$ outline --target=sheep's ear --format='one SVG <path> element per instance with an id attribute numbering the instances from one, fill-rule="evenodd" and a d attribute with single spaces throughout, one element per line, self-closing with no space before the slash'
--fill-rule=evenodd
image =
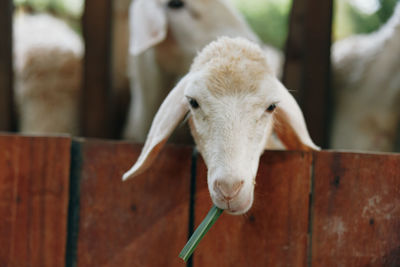
<path id="1" fill-rule="evenodd" d="M 184 96 L 184 91 L 190 79 L 189 74 L 181 80 L 169 94 L 164 101 L 157 112 L 153 121 L 148 135 L 143 148 L 139 157 L 135 164 L 123 176 L 123 180 L 136 176 L 143 172 L 150 166 L 164 145 L 168 138 L 189 110 L 188 105 Z"/>
<path id="2" fill-rule="evenodd" d="M 166 38 L 167 32 L 167 19 L 162 7 L 156 0 L 134 0 L 130 7 L 130 53 L 135 56 L 143 52 L 149 48 L 161 42 Z"/>
<path id="3" fill-rule="evenodd" d="M 303 115 L 301 110 L 294 98 L 280 82 L 278 88 L 279 89 L 280 101 L 277 105 L 274 116 L 274 130 L 278 137 L 287 149 L 292 150 L 319 150 L 320 148 L 314 144 L 309 135 Z"/>

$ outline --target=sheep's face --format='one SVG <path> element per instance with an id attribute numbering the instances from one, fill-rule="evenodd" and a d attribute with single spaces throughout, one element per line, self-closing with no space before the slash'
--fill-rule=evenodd
<path id="1" fill-rule="evenodd" d="M 272 131 L 274 107 L 279 101 L 276 95 L 272 80 L 267 78 L 257 84 L 244 83 L 237 83 L 231 75 L 225 76 L 219 85 L 214 81 L 208 85 L 204 81 L 213 81 L 212 74 L 203 78 L 199 74 L 199 80 L 195 80 L 184 92 L 190 107 L 191 116 L 189 120 L 193 136 L 200 152 L 204 159 L 208 168 L 208 186 L 211 197 L 215 205 L 234 214 L 243 214 L 252 206 L 255 181 L 260 156 Z M 239 89 L 235 86 L 244 86 Z"/>
<path id="2" fill-rule="evenodd" d="M 192 134 L 208 168 L 208 184 L 211 197 L 215 205 L 233 214 L 243 214 L 252 206 L 255 181 L 260 156 L 265 148 L 273 130 L 287 149 L 318 149 L 309 137 L 302 113 L 295 100 L 274 75 L 267 64 L 268 59 L 260 47 L 242 38 L 233 38 L 224 37 L 208 45 L 195 59 L 188 74 L 178 83 L 163 102 L 154 119 L 141 154 L 133 167 L 122 176 L 124 180 L 135 176 L 146 170 L 156 157 L 163 145 L 184 116 L 190 111 L 189 121 Z"/>

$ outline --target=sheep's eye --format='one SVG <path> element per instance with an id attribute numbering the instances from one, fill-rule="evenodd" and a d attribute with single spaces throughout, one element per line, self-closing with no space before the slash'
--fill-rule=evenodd
<path id="1" fill-rule="evenodd" d="M 271 113 L 272 112 L 275 110 L 276 106 L 276 104 L 271 104 L 267 109 L 267 111 Z"/>
<path id="2" fill-rule="evenodd" d="M 184 2 L 180 0 L 170 0 L 167 5 L 168 5 L 169 8 L 175 9 L 179 9 L 183 7 L 184 7 Z"/>
<path id="3" fill-rule="evenodd" d="M 198 103 L 195 99 L 191 98 L 188 99 L 189 103 L 193 109 L 195 109 L 199 108 L 199 104 Z"/>

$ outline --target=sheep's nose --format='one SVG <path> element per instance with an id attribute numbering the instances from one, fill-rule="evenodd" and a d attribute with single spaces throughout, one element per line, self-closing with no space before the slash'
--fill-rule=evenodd
<path id="1" fill-rule="evenodd" d="M 236 197 L 239 193 L 244 184 L 244 180 L 242 180 L 234 182 L 228 182 L 224 180 L 220 179 L 216 179 L 214 183 L 214 189 L 217 194 L 225 200 L 228 201 Z"/>

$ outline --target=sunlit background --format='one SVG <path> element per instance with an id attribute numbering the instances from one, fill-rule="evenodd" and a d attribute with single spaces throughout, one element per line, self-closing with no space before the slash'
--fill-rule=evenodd
<path id="1" fill-rule="evenodd" d="M 397 1 L 398 0 L 335 0 L 333 38 L 337 40 L 356 33 L 367 33 L 375 30 L 389 18 Z M 288 15 L 291 6 L 292 0 L 232 0 L 242 13 L 253 28 L 259 35 L 263 41 L 270 43 L 278 47 L 283 47 L 287 34 Z M 49 11 L 66 20 L 80 33 L 79 20 L 83 11 L 84 0 L 15 0 L 15 6 L 38 11 Z"/>

